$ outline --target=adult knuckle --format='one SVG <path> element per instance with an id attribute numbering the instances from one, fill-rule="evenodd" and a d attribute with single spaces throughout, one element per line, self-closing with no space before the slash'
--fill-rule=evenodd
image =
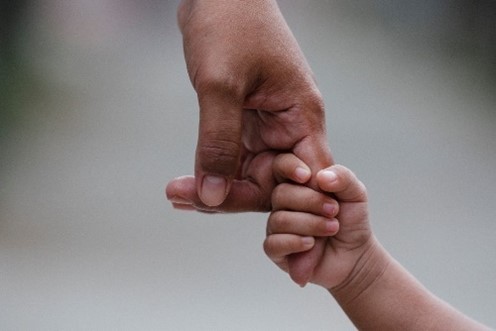
<path id="1" fill-rule="evenodd" d="M 243 85 L 240 80 L 235 76 L 231 70 L 225 70 L 214 65 L 204 67 L 196 73 L 194 82 L 195 88 L 199 95 L 210 95 L 214 94 L 232 98 L 233 99 L 240 99 L 243 94 Z"/>
<path id="2" fill-rule="evenodd" d="M 307 111 L 318 114 L 323 114 L 325 110 L 325 106 L 323 97 L 321 93 L 316 86 L 310 84 L 301 90 L 301 105 L 304 110 Z"/>
<path id="3" fill-rule="evenodd" d="M 228 175 L 234 173 L 236 170 L 240 152 L 240 143 L 232 140 L 219 138 L 213 138 L 209 139 L 208 138 L 198 146 L 197 155 L 199 159 L 199 166 L 205 171 Z"/>
<path id="4" fill-rule="evenodd" d="M 325 132 L 325 106 L 322 97 L 319 92 L 311 88 L 301 93 L 301 97 L 294 107 L 295 111 L 292 115 L 294 120 L 298 122 L 300 128 L 304 128 L 305 132 L 314 136 L 315 136 L 319 133 Z"/>

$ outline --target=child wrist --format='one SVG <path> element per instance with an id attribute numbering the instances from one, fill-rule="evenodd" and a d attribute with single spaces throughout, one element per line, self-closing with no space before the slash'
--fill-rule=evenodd
<path id="1" fill-rule="evenodd" d="M 350 304 L 365 295 L 370 288 L 379 281 L 391 262 L 390 256 L 374 236 L 372 236 L 363 252 L 352 270 L 345 280 L 338 285 L 328 289 L 331 294 L 341 306 Z"/>

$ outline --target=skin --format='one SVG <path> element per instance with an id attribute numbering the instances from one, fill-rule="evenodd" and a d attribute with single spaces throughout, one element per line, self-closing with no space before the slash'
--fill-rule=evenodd
<path id="1" fill-rule="evenodd" d="M 217 212 L 271 211 L 270 195 L 277 182 L 271 167 L 274 157 L 282 152 L 292 152 L 308 165 L 308 175 L 332 164 L 332 157 L 326 141 L 324 105 L 310 69 L 295 39 L 285 21 L 275 0 L 183 0 L 178 8 L 178 22 L 183 36 L 184 54 L 190 79 L 198 97 L 200 117 L 194 176 L 182 176 L 169 182 L 166 189 L 167 197 L 177 209 Z M 316 244 L 314 249 L 302 254 L 296 254 L 291 258 L 290 267 L 293 277 L 303 284 L 307 282 L 310 274 L 323 250 L 323 244 Z M 305 184 L 317 189 L 315 178 L 304 178 Z"/>
<path id="2" fill-rule="evenodd" d="M 264 244 L 265 253 L 283 270 L 289 271 L 288 264 L 291 254 L 308 250 L 315 243 L 314 237 L 324 237 L 324 251 L 314 269 L 309 281 L 329 289 L 341 284 L 352 271 L 357 261 L 373 249 L 375 243 L 368 219 L 367 196 L 365 186 L 346 168 L 338 164 L 317 173 L 317 181 L 322 191 L 327 192 L 332 192 L 332 195 L 320 193 L 310 188 L 289 182 L 278 185 L 273 192 L 272 198 L 273 210 L 269 217 L 267 228 L 267 237 Z M 274 171 L 278 177 L 290 176 L 286 178 L 292 180 L 296 177 L 294 169 L 305 166 L 293 155 L 285 155 L 276 158 L 274 162 Z"/>
<path id="3" fill-rule="evenodd" d="M 293 155 L 284 157 L 292 162 L 282 162 L 280 157 L 275 159 L 274 170 L 278 177 L 291 180 L 294 182 L 279 184 L 272 195 L 274 210 L 269 217 L 267 227 L 267 235 L 264 245 L 265 252 L 271 260 L 283 270 L 289 271 L 288 263 L 292 254 L 312 249 L 315 244 L 314 236 L 325 237 L 325 250 L 310 277 L 310 282 L 326 288 L 359 330 L 490 330 L 487 327 L 469 318 L 431 293 L 394 259 L 388 253 L 380 244 L 372 232 L 369 221 L 366 188 L 350 170 L 340 165 L 335 165 L 319 171 L 316 178 L 322 193 L 296 183 L 297 169 L 305 165 Z"/>

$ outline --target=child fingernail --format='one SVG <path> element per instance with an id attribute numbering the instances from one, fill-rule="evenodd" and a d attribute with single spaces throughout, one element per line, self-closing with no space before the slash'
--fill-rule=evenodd
<path id="1" fill-rule="evenodd" d="M 334 220 L 329 220 L 331 221 L 326 221 L 325 228 L 327 233 L 331 233 L 333 234 L 337 232 L 339 228 L 339 224 L 338 222 Z"/>
<path id="2" fill-rule="evenodd" d="M 306 247 L 312 247 L 314 245 L 315 239 L 312 237 L 303 237 L 302 240 L 303 245 Z"/>
<path id="3" fill-rule="evenodd" d="M 300 182 L 306 182 L 310 176 L 311 174 L 309 170 L 305 168 L 301 167 L 297 167 L 295 170 L 295 174 L 294 172 L 296 179 Z"/>
<path id="4" fill-rule="evenodd" d="M 173 208 L 179 210 L 191 211 L 195 211 L 196 209 L 193 205 L 183 204 L 179 204 L 173 203 Z"/>
<path id="5" fill-rule="evenodd" d="M 331 183 L 337 180 L 337 175 L 334 171 L 330 170 L 326 170 L 322 172 L 321 176 L 323 176 L 325 180 L 329 183 Z"/>
<path id="6" fill-rule="evenodd" d="M 169 199 L 173 204 L 180 204 L 191 205 L 192 203 L 192 201 L 191 201 L 179 196 L 174 196 Z"/>
<path id="7" fill-rule="evenodd" d="M 335 210 L 335 206 L 332 204 L 328 203 L 324 203 L 323 207 L 323 211 L 325 215 L 332 216 L 334 216 Z"/>

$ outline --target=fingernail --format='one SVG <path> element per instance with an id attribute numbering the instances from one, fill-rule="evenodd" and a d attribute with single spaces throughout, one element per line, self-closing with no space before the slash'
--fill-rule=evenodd
<path id="1" fill-rule="evenodd" d="M 325 215 L 333 217 L 335 213 L 335 206 L 332 204 L 328 203 L 324 203 L 323 206 L 323 211 Z"/>
<path id="2" fill-rule="evenodd" d="M 169 199 L 173 204 L 180 204 L 191 205 L 192 203 L 192 201 L 190 201 L 182 197 L 178 196 L 174 196 Z"/>
<path id="3" fill-rule="evenodd" d="M 191 204 L 185 204 L 177 203 L 179 204 L 173 203 L 173 208 L 179 210 L 191 211 L 195 211 L 197 209 Z"/>
<path id="4" fill-rule="evenodd" d="M 337 176 L 335 172 L 331 170 L 326 170 L 322 172 L 321 176 L 323 176 L 325 180 L 329 183 L 331 183 L 337 180 Z"/>
<path id="5" fill-rule="evenodd" d="M 200 197 L 203 203 L 208 206 L 217 206 L 221 204 L 224 200 L 226 195 L 227 184 L 227 180 L 222 177 L 208 175 L 203 178 L 201 189 Z"/>
<path id="6" fill-rule="evenodd" d="M 303 183 L 307 181 L 311 174 L 309 170 L 305 168 L 301 167 L 297 167 L 295 170 L 295 176 L 298 181 Z"/>
<path id="7" fill-rule="evenodd" d="M 332 234 L 336 234 L 339 229 L 339 224 L 338 222 L 334 220 L 329 220 L 331 221 L 326 221 L 325 228 L 326 228 L 326 232 Z"/>
<path id="8" fill-rule="evenodd" d="M 302 240 L 303 245 L 306 247 L 311 247 L 313 246 L 315 241 L 314 237 L 303 237 Z"/>

